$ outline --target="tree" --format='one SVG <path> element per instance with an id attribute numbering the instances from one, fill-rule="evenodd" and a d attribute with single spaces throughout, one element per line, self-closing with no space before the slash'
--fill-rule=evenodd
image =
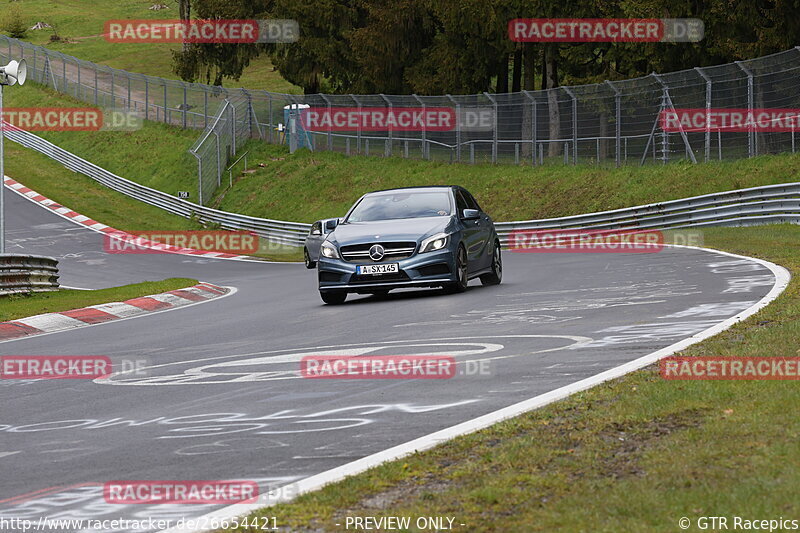
<path id="1" fill-rule="evenodd" d="M 25 37 L 27 29 L 27 26 L 25 25 L 21 11 L 18 5 L 13 4 L 7 8 L 7 10 L 2 20 L 2 28 L 10 37 L 20 39 Z"/>
<path id="2" fill-rule="evenodd" d="M 173 51 L 173 70 L 182 80 L 191 81 L 203 80 L 214 85 L 222 85 L 223 78 L 238 80 L 252 59 L 265 51 L 265 45 L 248 43 L 238 44 L 204 43 L 185 43 L 180 51 Z M 191 0 L 198 19 L 255 19 L 266 18 L 265 14 L 271 6 L 270 0 Z M 186 2 L 184 16 L 189 16 L 189 0 L 180 0 Z"/>

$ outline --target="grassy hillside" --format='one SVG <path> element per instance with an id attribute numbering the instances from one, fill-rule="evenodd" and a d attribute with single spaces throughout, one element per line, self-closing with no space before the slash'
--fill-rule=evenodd
<path id="1" fill-rule="evenodd" d="M 171 51 L 179 49 L 180 44 L 136 43 L 109 43 L 102 36 L 106 20 L 122 19 L 179 19 L 177 2 L 173 0 L 121 0 L 103 1 L 79 0 L 19 0 L 12 3 L 20 12 L 25 25 L 29 28 L 39 21 L 49 24 L 55 29 L 29 30 L 24 40 L 83 59 L 125 70 L 176 79 L 172 69 Z M 300 94 L 302 90 L 283 79 L 266 56 L 262 56 L 253 61 L 238 81 L 226 80 L 224 86 L 268 90 L 274 92 Z M 169 9 L 157 10 L 148 9 L 155 4 L 165 4 Z M 55 32 L 62 40 L 50 41 Z M 0 19 L 7 15 L 0 13 Z"/>

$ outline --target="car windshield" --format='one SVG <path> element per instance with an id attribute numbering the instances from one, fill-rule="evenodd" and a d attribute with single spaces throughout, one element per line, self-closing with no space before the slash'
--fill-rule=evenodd
<path id="1" fill-rule="evenodd" d="M 403 192 L 378 194 L 365 197 L 360 201 L 347 218 L 347 222 L 363 222 L 438 216 L 447 216 L 451 214 L 450 195 L 445 191 L 427 191 L 425 192 Z"/>

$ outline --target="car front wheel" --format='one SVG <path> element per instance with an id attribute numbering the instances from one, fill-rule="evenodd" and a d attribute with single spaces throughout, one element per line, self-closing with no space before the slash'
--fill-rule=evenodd
<path id="1" fill-rule="evenodd" d="M 458 293 L 466 291 L 468 284 L 468 265 L 466 252 L 462 244 L 460 245 L 456 253 L 456 262 L 455 260 L 456 267 L 457 281 L 448 284 L 445 288 L 449 293 Z"/>
<path id="2" fill-rule="evenodd" d="M 481 283 L 484 285 L 496 285 L 501 283 L 502 277 L 502 262 L 499 242 L 495 242 L 492 261 L 492 268 L 491 272 L 484 274 L 480 276 Z"/>

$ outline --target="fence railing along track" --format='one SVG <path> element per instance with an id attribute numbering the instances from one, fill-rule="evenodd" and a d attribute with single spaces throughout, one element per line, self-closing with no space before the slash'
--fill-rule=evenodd
<path id="1" fill-rule="evenodd" d="M 516 230 L 559 229 L 670 229 L 706 226 L 743 226 L 779 222 L 800 223 L 800 181 L 717 193 L 608 211 L 556 218 L 495 223 L 504 245 L 508 244 L 509 235 Z M 6 134 L 9 139 L 45 155 L 74 171 L 85 175 L 109 188 L 133 198 L 180 216 L 218 225 L 225 229 L 250 231 L 272 242 L 289 245 L 302 246 L 311 224 L 261 218 L 221 211 L 193 203 L 120 177 L 69 152 L 29 132 L 7 127 Z"/>

